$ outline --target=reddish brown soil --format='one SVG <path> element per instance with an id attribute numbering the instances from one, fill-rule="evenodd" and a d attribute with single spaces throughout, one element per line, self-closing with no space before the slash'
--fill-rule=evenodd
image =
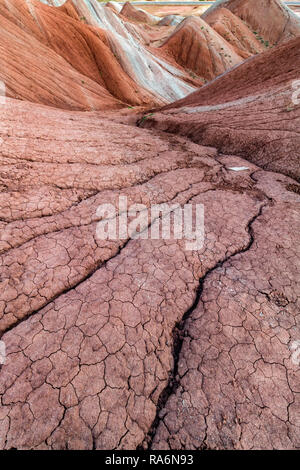
<path id="1" fill-rule="evenodd" d="M 186 98 L 167 107 L 142 123 L 143 127 L 153 127 L 187 136 L 197 143 L 214 146 L 224 153 L 231 153 L 240 155 L 259 165 L 264 168 L 284 173 L 298 179 L 300 178 L 299 165 L 299 150 L 300 106 L 292 103 L 293 88 L 291 83 L 299 77 L 300 55 L 300 37 L 250 59 L 235 69 L 225 74 Z"/>
<path id="2" fill-rule="evenodd" d="M 262 46 L 241 20 L 223 9 L 210 19 L 213 29 L 200 18 L 192 17 L 185 20 L 174 30 L 175 26 L 153 25 L 156 19 L 147 13 L 139 10 L 127 3 L 119 14 L 111 6 L 105 7 L 97 2 L 89 7 L 87 3 L 69 0 L 60 8 L 45 5 L 37 0 L 10 0 L 0 3 L 0 21 L 2 25 L 2 48 L 0 52 L 1 78 L 6 84 L 9 96 L 39 103 L 73 109 L 111 109 L 123 106 L 149 106 L 165 104 L 187 95 L 206 80 L 210 80 L 242 61 L 250 55 L 260 51 Z M 160 87 L 165 82 L 171 83 L 169 87 Z M 227 41 L 226 31 L 231 31 Z M 141 49 L 146 45 L 152 49 Z M 91 13 L 97 7 L 95 15 Z M 48 63 L 43 59 L 48 56 Z"/>
<path id="3" fill-rule="evenodd" d="M 123 7 L 120 13 L 122 15 L 127 18 L 135 21 L 152 25 L 153 24 L 157 23 L 157 22 L 154 16 L 134 6 L 129 2 L 126 2 Z"/>
<path id="4" fill-rule="evenodd" d="M 226 8 L 242 19 L 254 32 L 258 33 L 262 40 L 267 41 L 271 44 L 278 44 L 300 35 L 300 19 L 293 11 L 288 8 L 279 0 L 221 0 L 215 5 L 214 5 L 203 14 L 203 19 L 209 17 L 212 11 L 222 8 Z"/>
<path id="5" fill-rule="evenodd" d="M 65 99 L 65 107 L 75 107 L 72 102 L 73 95 L 79 100 L 79 108 L 96 109 L 116 107 L 117 101 L 114 97 L 129 104 L 136 105 L 156 102 L 155 98 L 140 87 L 126 75 L 109 46 L 105 31 L 91 27 L 80 21 L 76 12 L 68 2 L 63 8 L 74 15 L 74 19 L 56 8 L 50 7 L 34 0 L 30 0 L 30 4 L 20 0 L 10 0 L 10 3 L 0 3 L 0 19 L 2 27 L 2 42 L 5 46 L 6 53 L 0 55 L 2 62 L 2 68 L 6 73 L 1 75 L 10 90 L 10 96 L 18 97 L 46 104 L 61 105 L 56 95 L 60 86 L 67 88 L 66 93 L 71 96 Z M 78 91 L 69 89 L 73 80 L 78 81 Z M 30 85 L 24 86 L 23 77 L 19 75 L 21 71 L 30 81 Z M 49 67 L 44 60 L 44 56 L 52 58 L 53 65 Z M 99 98 L 92 96 L 88 86 L 96 94 L 100 94 Z M 59 75 L 65 75 L 62 85 L 59 81 Z M 28 57 L 27 62 L 31 61 L 29 67 L 23 57 Z M 9 42 L 11 35 L 15 45 Z M 48 80 L 47 87 L 42 81 Z M 21 39 L 22 46 L 18 47 Z M 20 60 L 16 60 L 19 54 Z M 11 57 L 15 58 L 13 62 Z"/>
<path id="6" fill-rule="evenodd" d="M 224 39 L 205 22 L 199 18 L 193 17 L 189 17 L 180 23 L 172 35 L 163 43 L 162 48 L 175 58 L 179 64 L 192 71 L 199 76 L 209 80 L 221 74 L 226 70 L 241 62 L 243 60 Z"/>
<path id="7" fill-rule="evenodd" d="M 1 26 L 0 31 L 0 66 L 1 70 L 0 77 L 5 83 L 8 96 L 60 107 L 74 109 L 98 109 L 119 107 L 123 105 L 115 98 L 101 85 L 78 71 L 60 55 L 12 22 L 0 15 Z"/>
<path id="8" fill-rule="evenodd" d="M 245 58 L 258 53 L 264 51 L 266 47 L 265 44 L 258 40 L 257 36 L 249 29 L 241 19 L 226 8 L 221 8 L 212 11 L 205 16 L 205 21 L 225 39 L 228 43 L 232 45 L 237 53 L 244 56 Z"/>
<path id="9" fill-rule="evenodd" d="M 299 265 L 297 258 L 299 251 L 298 233 L 291 231 L 287 238 L 284 234 L 289 224 L 299 231 L 299 208 L 288 202 L 289 196 L 276 185 L 283 181 L 279 176 L 272 181 L 266 182 L 269 174 L 259 171 L 252 176 L 260 188 L 264 187 L 267 196 L 272 199 L 274 206 L 264 209 L 261 215 L 251 226 L 252 237 L 249 241 L 250 248 L 231 257 L 206 276 L 201 288 L 201 299 L 185 323 L 183 332 L 184 336 L 173 393 L 160 413 L 161 419 L 152 444 L 152 449 L 294 449 L 300 447 L 300 436 L 299 431 L 300 419 L 299 408 L 300 374 L 299 366 L 291 363 L 288 346 L 289 339 L 299 337 L 299 308 L 296 294 L 299 277 Z M 289 261 L 281 254 L 290 250 L 294 254 Z M 231 160 L 223 157 L 222 162 L 226 164 Z M 289 281 L 285 282 L 287 270 Z"/>
<path id="10" fill-rule="evenodd" d="M 300 282 L 299 155 L 300 107 L 291 102 L 293 80 L 299 79 L 300 37 L 251 58 L 180 101 L 143 115 L 128 107 L 128 103 L 149 104 L 171 102 L 171 92 L 187 84 L 188 67 L 197 63 L 177 38 L 183 31 L 196 56 L 200 42 L 210 49 L 211 63 L 205 51 L 198 55 L 216 75 L 230 64 L 219 60 L 224 42 L 232 54 L 254 54 L 258 45 L 232 9 L 239 3 L 245 15 L 245 1 L 231 2 L 231 13 L 220 11 L 212 14 L 203 34 L 203 20 L 187 20 L 161 48 L 145 47 L 145 29 L 150 41 L 159 40 L 159 27 L 128 20 L 99 4 L 98 15 L 90 15 L 86 0 L 67 2 L 61 9 L 52 9 L 35 1 L 0 0 L 0 79 L 4 80 L 9 97 L 0 96 L 0 449 L 180 449 L 300 449 Z M 151 216 L 151 205 L 158 204 L 203 204 L 205 213 L 204 245 L 196 250 L 189 250 L 184 239 L 152 239 L 151 230 L 159 222 Z M 147 238 L 98 239 L 96 230 L 101 217 L 96 209 L 107 202 L 116 206 L 116 223 L 125 215 L 118 208 L 119 196 L 127 196 L 129 205 L 144 204 L 148 219 Z M 163 65 L 155 75 L 150 69 L 162 60 Z M 171 32 L 173 27 L 162 27 L 162 36 Z M 185 66 L 175 68 L 175 58 Z M 224 33 L 235 35 L 226 42 Z M 177 45 L 168 52 L 167 43 Z M 139 78 L 146 86 L 137 86 Z"/>
<path id="11" fill-rule="evenodd" d="M 299 335 L 299 275 L 296 252 L 299 243 L 298 194 L 287 189 L 296 183 L 283 176 L 265 172 L 237 157 L 220 157 L 215 149 L 194 144 L 183 138 L 119 124 L 103 114 L 63 112 L 7 99 L 3 123 L 0 172 L 2 188 L 1 199 L 2 301 L 1 328 L 8 355 L 0 374 L 1 413 L 0 444 L 2 448 L 106 449 L 119 448 L 133 449 L 140 445 L 156 448 L 200 448 L 204 446 L 224 448 L 297 448 L 297 402 L 300 377 L 290 358 L 290 345 Z M 104 202 L 116 202 L 119 195 L 127 195 L 131 201 L 148 205 L 163 201 L 183 204 L 189 200 L 204 204 L 206 209 L 206 235 L 203 250 L 187 252 L 183 240 L 121 240 L 101 242 L 95 238 L 97 205 Z M 182 351 L 172 351 L 177 321 L 185 338 Z M 171 396 L 156 420 L 159 398 L 165 389 Z M 169 375 L 174 373 L 180 387 L 173 390 Z M 230 167 L 245 166 L 250 169 L 236 174 Z M 25 119 L 30 114 L 30 128 Z"/>

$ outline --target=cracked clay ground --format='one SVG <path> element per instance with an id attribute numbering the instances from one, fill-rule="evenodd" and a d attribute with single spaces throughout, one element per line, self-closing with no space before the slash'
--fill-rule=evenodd
<path id="1" fill-rule="evenodd" d="M 266 171 L 236 156 L 219 154 L 215 148 L 198 145 L 183 137 L 123 124 L 108 114 L 61 111 L 8 99 L 1 125 L 0 200 L 1 252 L 0 329 L 7 353 L 6 363 L 0 367 L 0 449 L 205 449 L 300 448 L 300 368 L 292 359 L 291 345 L 300 339 L 299 286 L 299 185 L 289 177 Z M 187 251 L 184 240 L 125 240 L 101 241 L 96 238 L 97 207 L 104 202 L 116 204 L 120 195 L 127 195 L 129 204 L 184 203 L 203 203 L 205 208 L 205 241 L 202 251 Z M 245 166 L 249 169 L 237 173 L 228 168 Z"/>

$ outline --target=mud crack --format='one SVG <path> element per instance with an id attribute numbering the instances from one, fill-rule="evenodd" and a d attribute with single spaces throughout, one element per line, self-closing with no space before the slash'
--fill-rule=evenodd
<path id="1" fill-rule="evenodd" d="M 169 375 L 169 381 L 159 397 L 157 405 L 157 410 L 155 418 L 147 435 L 141 444 L 138 445 L 136 450 L 140 450 L 151 449 L 153 440 L 162 417 L 161 415 L 166 404 L 170 396 L 175 393 L 179 385 L 178 368 L 179 360 L 183 342 L 185 335 L 185 327 L 187 321 L 200 302 L 205 282 L 208 277 L 217 269 L 222 267 L 227 262 L 236 256 L 250 250 L 255 240 L 254 236 L 253 225 L 256 220 L 261 216 L 265 207 L 269 206 L 269 202 L 264 203 L 266 204 L 261 205 L 257 213 L 251 218 L 246 227 L 249 237 L 249 241 L 245 247 L 233 253 L 217 263 L 210 269 L 206 273 L 203 277 L 199 279 L 199 284 L 196 293 L 194 301 L 190 308 L 185 312 L 182 318 L 175 326 L 172 332 L 173 340 L 173 345 L 172 350 L 174 365 Z"/>

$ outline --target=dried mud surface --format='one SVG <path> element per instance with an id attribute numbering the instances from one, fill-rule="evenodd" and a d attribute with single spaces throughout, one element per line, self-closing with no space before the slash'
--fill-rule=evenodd
<path id="1" fill-rule="evenodd" d="M 300 24 L 277 0 L 262 1 L 255 19 L 252 0 L 231 0 L 219 3 L 217 8 L 207 10 L 204 18 L 183 18 L 175 14 L 164 20 L 125 5 L 122 11 L 113 3 L 105 7 L 95 0 L 68 0 L 61 8 L 52 0 L 46 6 L 35 0 L 0 0 L 0 78 L 6 84 L 6 96 L 0 98 L 0 449 L 300 449 L 300 265 L 299 105 L 292 102 L 293 82 L 299 78 Z M 119 196 L 127 196 L 129 205 L 145 205 L 148 217 L 147 235 L 162 221 L 150 215 L 154 204 L 203 204 L 206 224 L 203 247 L 191 251 L 184 239 L 129 238 L 128 234 L 102 240 L 97 237 L 100 204 L 112 204 L 117 210 L 115 221 L 123 220 L 124 210 L 119 208 Z M 272 7 L 273 25 L 262 21 L 267 6 Z M 193 93 L 206 80 L 212 81 Z M 7 354 L 3 361 L 3 343 Z"/>
<path id="2" fill-rule="evenodd" d="M 229 448 L 299 448 L 299 369 L 292 364 L 290 344 L 299 337 L 299 194 L 290 188 L 299 186 L 288 177 L 263 170 L 233 155 L 223 156 L 214 148 L 192 143 L 185 138 L 117 123 L 115 117 L 96 113 L 66 112 L 8 99 L 1 131 L 3 142 L 1 148 L 1 307 L 0 326 L 8 355 L 0 373 L 0 448 L 41 449 Z M 202 251 L 187 251 L 184 240 L 131 240 L 99 241 L 96 236 L 97 206 L 104 202 L 116 203 L 119 195 L 127 195 L 131 203 L 151 204 L 164 202 L 184 204 L 190 201 L 205 204 L 205 242 Z M 248 170 L 237 172 L 229 169 L 246 165 Z M 30 114 L 31 126 L 25 121 Z"/>
<path id="3" fill-rule="evenodd" d="M 215 147 L 222 153 L 239 155 L 267 170 L 283 173 L 299 181 L 300 177 L 299 166 L 300 130 L 300 105 L 293 101 L 294 83 L 298 80 L 300 61 L 300 38 L 296 38 L 282 45 L 250 58 L 240 65 L 212 81 L 205 86 L 185 98 L 158 110 L 140 123 L 141 127 L 158 129 L 187 137 L 197 143 Z"/>

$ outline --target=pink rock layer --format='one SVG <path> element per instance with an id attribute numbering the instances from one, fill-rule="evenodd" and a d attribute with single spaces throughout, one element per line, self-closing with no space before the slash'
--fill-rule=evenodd
<path id="1" fill-rule="evenodd" d="M 158 111 L 147 119 L 142 121 L 141 126 L 147 128 L 155 128 L 186 136 L 198 143 L 216 147 L 220 152 L 239 155 L 266 169 L 283 173 L 299 180 L 300 176 L 299 165 L 299 157 L 300 139 L 299 135 L 300 121 L 300 107 L 297 103 L 295 84 L 299 77 L 300 57 L 300 37 L 252 58 L 208 84 L 186 98 L 176 102 Z"/>
<path id="2" fill-rule="evenodd" d="M 24 102 L 7 99 L 1 130 L 1 257 L 0 326 L 7 353 L 6 363 L 0 369 L 0 448 L 5 449 L 119 449 L 152 448 L 168 449 L 219 448 L 299 448 L 299 366 L 293 365 L 291 345 L 299 338 L 299 197 L 299 185 L 286 176 L 265 171 L 237 156 L 223 156 L 217 149 L 193 143 L 186 138 L 130 126 L 115 115 L 61 111 Z M 205 208 L 205 239 L 203 250 L 188 251 L 184 240 L 98 240 L 96 234 L 98 204 L 117 203 L 120 195 L 127 196 L 130 204 L 201 203 Z M 244 171 L 232 171 L 237 167 L 245 167 Z M 25 118 L 30 115 L 30 128 Z"/>
<path id="3" fill-rule="evenodd" d="M 132 109 L 118 110 L 127 103 L 157 106 L 171 101 L 173 96 L 196 86 L 183 67 L 200 67 L 180 42 L 186 36 L 197 56 L 200 42 L 193 42 L 191 30 L 212 53 L 198 55 L 210 70 L 209 78 L 227 69 L 228 63 L 220 60 L 222 47 L 242 59 L 257 52 L 259 41 L 242 26 L 241 17 L 249 25 L 254 23 L 249 11 L 252 1 L 224 1 L 232 13 L 211 9 L 209 27 L 201 20 L 185 20 L 161 48 L 147 47 L 139 22 L 123 20 L 119 14 L 93 0 L 69 1 L 59 9 L 35 2 L 14 0 L 0 3 L 0 43 L 1 79 L 5 79 L 8 96 L 0 101 L 0 330 L 0 449 L 300 449 L 300 375 L 299 358 L 300 324 L 300 250 L 299 119 L 299 107 L 292 98 L 293 82 L 298 79 L 300 37 L 289 40 L 295 24 L 289 21 L 283 35 L 279 27 L 272 32 L 268 24 L 260 27 L 282 45 L 247 60 L 186 98 L 140 117 Z M 101 218 L 96 208 L 108 202 L 116 207 L 116 222 L 120 221 L 119 196 L 127 196 L 129 205 L 144 204 L 148 217 L 147 235 L 160 222 L 151 217 L 152 204 L 203 204 L 205 212 L 204 247 L 190 251 L 184 239 L 128 238 L 98 239 L 96 230 Z M 277 10 L 280 25 L 282 9 L 277 1 L 260 3 L 260 14 L 268 3 Z M 147 25 L 150 39 L 155 37 L 156 26 Z M 132 57 L 139 58 L 137 70 Z M 95 14 L 88 13 L 93 3 Z"/>

